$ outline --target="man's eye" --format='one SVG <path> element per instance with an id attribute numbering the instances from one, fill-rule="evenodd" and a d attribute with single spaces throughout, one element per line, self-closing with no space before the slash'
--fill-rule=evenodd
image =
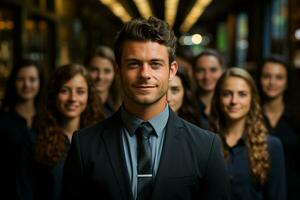
<path id="1" fill-rule="evenodd" d="M 158 68 L 162 66 L 162 63 L 157 62 L 153 62 L 152 64 L 151 62 L 151 67 L 154 68 Z"/>
<path id="2" fill-rule="evenodd" d="M 133 62 L 132 63 L 128 63 L 128 67 L 133 68 L 135 68 L 139 67 L 139 63 Z"/>

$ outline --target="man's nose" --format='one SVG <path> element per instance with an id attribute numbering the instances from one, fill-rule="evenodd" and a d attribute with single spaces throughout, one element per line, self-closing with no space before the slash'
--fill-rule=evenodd
<path id="1" fill-rule="evenodd" d="M 148 63 L 144 63 L 144 65 L 143 63 L 140 69 L 140 75 L 144 78 L 148 78 L 146 79 L 150 78 L 150 65 Z"/>

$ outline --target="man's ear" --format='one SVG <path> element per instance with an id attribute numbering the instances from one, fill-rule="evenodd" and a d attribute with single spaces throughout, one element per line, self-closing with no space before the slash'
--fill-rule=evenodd
<path id="1" fill-rule="evenodd" d="M 173 61 L 170 66 L 169 80 L 173 80 L 173 79 L 176 74 L 178 69 L 178 65 L 176 61 Z"/>

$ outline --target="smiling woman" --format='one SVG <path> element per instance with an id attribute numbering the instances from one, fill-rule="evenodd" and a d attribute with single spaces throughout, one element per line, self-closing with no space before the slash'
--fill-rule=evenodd
<path id="1" fill-rule="evenodd" d="M 300 162 L 299 157 L 299 146 L 300 142 L 298 125 L 299 113 L 296 105 L 298 105 L 299 101 L 293 103 L 294 99 L 294 94 L 291 94 L 292 81 L 290 69 L 288 65 L 282 57 L 278 55 L 272 55 L 264 60 L 259 72 L 259 84 L 262 96 L 262 106 L 268 130 L 270 134 L 280 138 L 283 144 L 285 156 L 287 179 L 288 199 L 298 199 L 298 196 L 300 184 L 300 173 L 299 166 Z"/>
<path id="2" fill-rule="evenodd" d="M 16 64 L 12 70 L 6 86 L 5 97 L 4 99 L 0 116 L 0 138 L 1 136 L 0 145 L 1 158 L 5 161 L 6 165 L 1 165 L 1 178 L 6 183 L 3 191 L 10 191 L 10 194 L 15 194 L 29 200 L 32 196 L 31 189 L 31 174 L 32 170 L 31 166 L 33 158 L 33 148 L 36 137 L 36 121 L 39 110 L 38 105 L 40 101 L 41 93 L 43 91 L 44 77 L 40 66 L 35 61 L 27 59 L 23 59 Z"/>
<path id="3" fill-rule="evenodd" d="M 96 48 L 97 49 L 85 58 L 85 66 L 88 70 L 90 74 L 96 88 L 97 93 L 103 103 L 102 107 L 106 118 L 113 114 L 116 110 L 120 107 L 122 99 L 122 93 L 120 87 L 119 78 L 117 75 L 117 66 L 115 61 L 115 57 L 112 49 L 107 46 L 100 46 Z"/>
<path id="4" fill-rule="evenodd" d="M 36 174 L 36 184 L 37 188 L 35 190 L 37 199 L 59 199 L 61 186 L 61 182 L 64 162 L 70 145 L 73 132 L 81 128 L 91 125 L 100 120 L 103 119 L 103 114 L 100 106 L 99 99 L 97 95 L 93 84 L 89 77 L 87 72 L 83 66 L 76 64 L 70 64 L 57 68 L 49 82 L 42 108 L 43 110 L 43 114 L 40 118 L 38 140 L 36 146 L 36 151 L 37 169 L 35 170 Z"/>
<path id="5" fill-rule="evenodd" d="M 178 116 L 182 117 L 184 119 L 202 128 L 200 122 L 200 118 L 201 118 L 199 110 L 194 108 L 197 108 L 197 101 L 195 96 L 195 92 L 192 89 L 192 84 L 188 76 L 188 73 L 186 68 L 179 66 L 178 70 L 175 77 L 169 82 L 169 87 L 168 91 L 167 96 L 168 103 L 172 110 L 178 114 Z"/>
<path id="6" fill-rule="evenodd" d="M 277 138 L 267 135 L 267 130 L 264 124 L 262 112 L 259 103 L 259 97 L 254 81 L 248 72 L 240 68 L 232 68 L 225 71 L 217 83 L 212 101 L 212 126 L 215 132 L 219 134 L 223 142 L 224 156 L 227 162 L 229 172 L 231 179 L 232 199 L 236 200 L 257 199 L 271 199 L 282 200 L 286 199 L 285 170 L 283 151 L 281 142 Z"/>

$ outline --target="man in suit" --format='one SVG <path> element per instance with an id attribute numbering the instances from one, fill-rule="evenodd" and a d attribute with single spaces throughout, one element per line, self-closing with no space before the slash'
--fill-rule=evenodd
<path id="1" fill-rule="evenodd" d="M 168 106 L 166 96 L 168 88 L 168 82 L 175 76 L 177 69 L 177 64 L 175 60 L 176 38 L 166 23 L 153 17 L 147 19 L 135 19 L 126 23 L 118 34 L 115 44 L 115 54 L 124 94 L 123 106 L 113 116 L 89 128 L 77 131 L 73 136 L 72 143 L 65 165 L 63 183 L 62 199 L 106 199 L 119 200 L 123 199 L 134 200 L 151 199 L 155 200 L 182 199 L 210 199 L 215 200 L 228 199 L 229 189 L 229 183 L 221 150 L 219 138 L 214 134 L 199 128 L 178 117 Z M 138 135 L 142 132 L 141 124 L 146 124 L 151 134 L 142 140 Z M 147 173 L 140 172 L 147 168 Z"/>

